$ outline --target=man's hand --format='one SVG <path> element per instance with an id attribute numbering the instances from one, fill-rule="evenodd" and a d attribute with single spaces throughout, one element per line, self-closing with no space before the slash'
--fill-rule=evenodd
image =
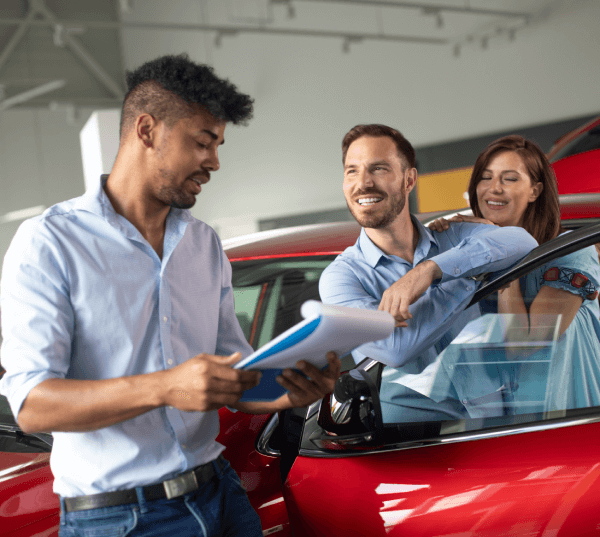
<path id="1" fill-rule="evenodd" d="M 239 401 L 244 391 L 252 388 L 258 385 L 261 374 L 257 371 L 249 371 L 234 369 L 230 367 L 240 360 L 241 354 L 237 352 L 227 357 L 207 354 L 200 354 L 192 358 L 170 370 L 166 371 L 167 381 L 165 404 L 183 411 L 207 411 L 214 410 L 226 405 L 232 406 Z"/>
<path id="2" fill-rule="evenodd" d="M 441 218 L 436 219 L 428 225 L 429 229 L 434 231 L 441 232 L 447 230 L 450 226 L 449 222 L 463 222 L 480 223 L 492 225 L 496 225 L 489 220 L 483 218 L 458 214 L 453 217 L 449 219 Z"/>
<path id="3" fill-rule="evenodd" d="M 407 273 L 388 288 L 383 294 L 378 310 L 390 313 L 396 320 L 395 327 L 404 327 L 409 326 L 405 321 L 413 316 L 409 313 L 408 307 L 416 301 L 431 285 L 434 280 L 442 277 L 442 271 L 435 262 L 428 260 L 421 263 Z"/>
<path id="4" fill-rule="evenodd" d="M 305 407 L 322 398 L 327 394 L 333 391 L 335 383 L 340 375 L 341 367 L 341 362 L 334 352 L 327 353 L 328 367 L 322 371 L 313 365 L 303 360 L 297 362 L 296 368 L 302 372 L 306 377 L 291 369 L 285 369 L 280 376 L 276 379 L 279 384 L 289 391 L 275 402 L 283 406 L 279 409 L 294 407 Z"/>

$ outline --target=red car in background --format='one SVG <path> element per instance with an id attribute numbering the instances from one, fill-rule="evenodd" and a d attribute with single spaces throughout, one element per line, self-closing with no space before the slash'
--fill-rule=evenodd
<path id="1" fill-rule="evenodd" d="M 341 378 L 333 395 L 307 409 L 297 409 L 276 415 L 251 416 L 222 409 L 220 441 L 226 446 L 225 455 L 239 474 L 262 521 L 264 536 L 377 536 L 382 535 L 441 536 L 600 535 L 600 513 L 596 504 L 600 491 L 600 407 L 550 412 L 543 410 L 543 393 L 525 402 L 530 412 L 506 402 L 503 412 L 492 417 L 448 422 L 392 423 L 383 420 L 377 392 L 385 385 L 386 373 L 381 364 L 367 359 Z M 276 230 L 224 241 L 226 252 L 232 263 L 237 317 L 248 340 L 256 349 L 301 320 L 298 307 L 306 300 L 318 298 L 318 280 L 325 267 L 347 247 L 354 243 L 361 229 L 355 222 L 347 222 Z M 4 397 L 0 397 L 0 535 L 13 537 L 58 536 L 58 500 L 52 492 L 52 475 L 48 464 L 53 438 L 48 434 L 24 434 L 17 426 Z M 472 301 L 480 304 L 501 287 L 550 260 L 589 245 L 600 243 L 600 192 L 561 196 L 563 226 L 574 231 L 541 246 L 510 271 L 493 279 L 480 288 Z M 538 390 L 543 385 L 546 364 L 531 366 Z M 418 215 L 424 224 L 442 214 Z M 558 163 L 587 154 L 564 156 Z M 595 125 L 582 134 L 592 136 Z M 355 365 L 345 357 L 346 369 Z"/>
<path id="2" fill-rule="evenodd" d="M 600 116 L 579 128 L 566 134 L 557 140 L 549 152 L 548 157 L 557 175 L 559 194 L 571 194 L 600 192 Z"/>

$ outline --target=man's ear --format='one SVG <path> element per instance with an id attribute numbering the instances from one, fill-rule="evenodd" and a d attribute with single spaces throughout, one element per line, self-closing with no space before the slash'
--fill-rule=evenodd
<path id="1" fill-rule="evenodd" d="M 415 168 L 411 168 L 409 169 L 408 169 L 405 175 L 406 179 L 406 193 L 410 193 L 415 186 L 416 186 L 417 176 L 417 169 Z"/>
<path id="2" fill-rule="evenodd" d="M 156 129 L 157 123 L 155 119 L 152 115 L 145 113 L 137 117 L 135 126 L 137 139 L 142 142 L 147 148 L 152 148 L 156 138 Z"/>

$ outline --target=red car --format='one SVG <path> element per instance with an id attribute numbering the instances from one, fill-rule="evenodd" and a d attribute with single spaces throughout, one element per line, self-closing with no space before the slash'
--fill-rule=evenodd
<path id="1" fill-rule="evenodd" d="M 559 138 L 549 152 L 548 157 L 554 168 L 558 181 L 559 194 L 570 194 L 600 192 L 600 133 L 600 116 L 593 120 Z"/>
<path id="2" fill-rule="evenodd" d="M 272 415 L 251 416 L 222 409 L 220 442 L 227 446 L 225 454 L 240 476 L 263 523 L 264 534 L 278 537 L 308 535 L 429 535 L 590 535 L 600 531 L 600 512 L 595 508 L 600 490 L 600 460 L 594 440 L 600 440 L 599 408 L 569 410 L 559 413 L 530 412 L 454 422 L 386 423 L 377 407 L 377 392 L 385 382 L 381 364 L 368 360 L 341 378 L 334 394 L 309 408 Z M 299 321 L 299 307 L 305 300 L 318 298 L 318 280 L 324 268 L 344 249 L 355 242 L 361 228 L 350 222 L 277 230 L 225 241 L 225 250 L 232 263 L 237 315 L 249 341 L 256 349 Z M 5 399 L 0 397 L 0 532 L 10 537 L 57 536 L 58 502 L 52 491 L 52 476 L 48 462 L 53 438 L 48 434 L 26 435 L 16 426 Z M 554 257 L 600 241 L 600 194 L 562 196 L 563 225 L 575 231 L 539 247 L 508 273 L 489 282 L 476 293 L 474 303 L 508 282 Z M 425 223 L 438 215 L 419 215 Z M 355 365 L 346 357 L 347 368 Z"/>

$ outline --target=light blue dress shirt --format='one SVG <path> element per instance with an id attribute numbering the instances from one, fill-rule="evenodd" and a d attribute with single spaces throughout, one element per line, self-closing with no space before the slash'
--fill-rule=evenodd
<path id="1" fill-rule="evenodd" d="M 409 309 L 412 315 L 407 328 L 399 327 L 386 339 L 363 345 L 352 353 L 356 362 L 368 357 L 392 367 L 384 370 L 384 375 L 393 375 L 394 379 L 385 379 L 421 392 L 420 385 L 429 384 L 421 375 L 427 368 L 468 322 L 480 316 L 479 305 L 464 310 L 482 282 L 472 279 L 479 275 L 503 270 L 514 264 L 537 246 L 537 241 L 523 229 L 518 227 L 502 227 L 470 223 L 452 223 L 447 231 L 433 233 L 413 217 L 419 233 L 419 240 L 415 251 L 413 264 L 397 256 L 384 254 L 369 238 L 363 229 L 355 245 L 348 248 L 326 268 L 320 279 L 319 290 L 323 302 L 362 308 L 377 309 L 385 290 L 418 264 L 426 260 L 433 260 L 442 269 L 443 277 L 432 285 Z"/>
<path id="2" fill-rule="evenodd" d="M 235 317 L 230 265 L 215 232 L 207 225 L 193 218 L 186 210 L 171 209 L 167 219 L 162 260 L 131 222 L 115 212 L 99 181 L 97 188 L 78 198 L 54 206 L 20 226 L 5 257 L 1 282 L 2 312 L 2 362 L 7 371 L 0 386 L 16 417 L 30 390 L 45 379 L 105 379 L 171 369 L 200 353 L 227 355 L 239 350 L 245 356 L 252 352 Z M 219 431 L 218 412 L 188 412 L 162 407 L 115 425 L 84 433 L 55 432 L 50 464 L 55 477 L 54 492 L 66 497 L 130 488 L 155 483 L 214 459 L 225 448 L 215 441 Z"/>

